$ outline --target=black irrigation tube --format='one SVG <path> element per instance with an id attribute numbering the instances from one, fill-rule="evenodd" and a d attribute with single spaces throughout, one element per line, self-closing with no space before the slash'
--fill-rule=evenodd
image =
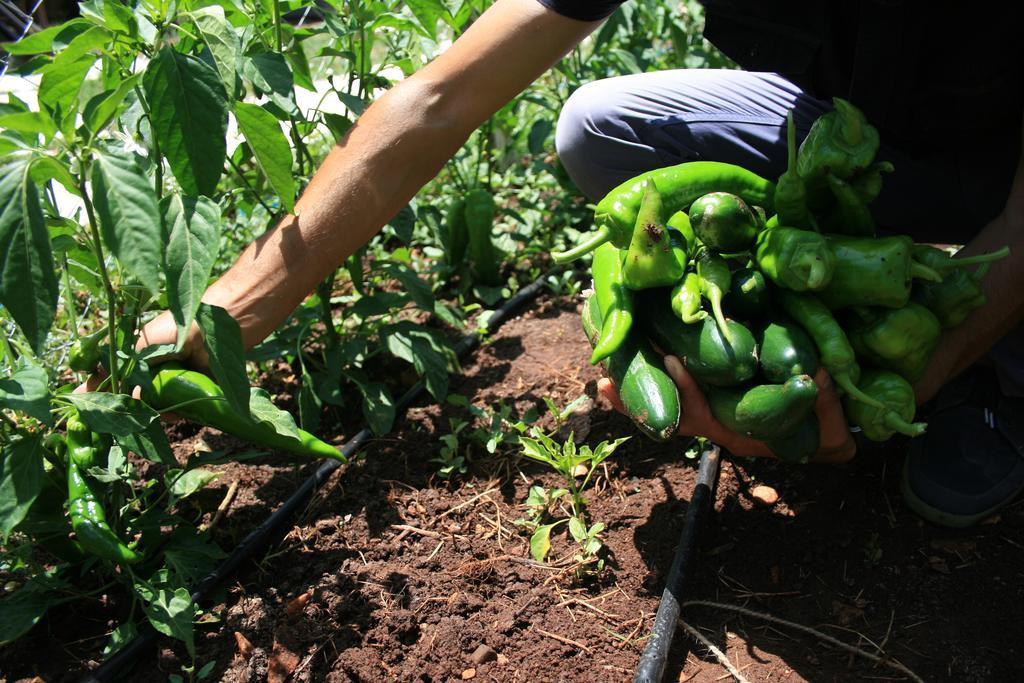
<path id="1" fill-rule="evenodd" d="M 696 484 L 687 509 L 681 537 L 647 644 L 641 656 L 634 679 L 634 683 L 660 683 L 666 667 L 668 654 L 676 631 L 684 589 L 695 562 L 699 533 L 709 512 L 713 509 L 714 495 L 720 468 L 720 448 L 713 446 L 701 456 Z"/>
<path id="2" fill-rule="evenodd" d="M 199 582 L 191 597 L 194 603 L 204 602 L 246 563 L 273 544 L 290 523 L 295 513 L 304 508 L 313 494 L 343 463 L 336 460 L 328 460 L 321 465 L 270 517 L 243 539 L 228 558 L 215 570 Z M 140 630 L 137 636 L 94 671 L 83 678 L 83 683 L 101 683 L 114 680 L 121 672 L 145 654 L 153 645 L 160 635 L 148 622 Z M 548 271 L 510 298 L 488 318 L 485 328 L 488 333 L 494 332 L 515 313 L 518 308 L 538 295 L 543 288 L 545 279 L 554 271 Z M 396 405 L 396 412 L 399 416 L 421 395 L 425 388 L 423 381 L 419 381 L 404 393 Z M 366 426 L 340 449 L 348 459 L 372 437 L 372 432 Z M 475 332 L 462 338 L 455 346 L 455 352 L 461 358 L 476 348 L 480 342 L 480 335 Z"/>

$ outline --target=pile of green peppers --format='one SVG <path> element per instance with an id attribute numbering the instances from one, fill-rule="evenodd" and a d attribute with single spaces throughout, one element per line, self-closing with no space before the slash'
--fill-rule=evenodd
<path id="1" fill-rule="evenodd" d="M 847 418 L 869 439 L 882 442 L 897 434 L 918 436 L 926 425 L 914 422 L 915 400 L 912 384 L 924 375 L 943 330 L 960 324 L 986 300 L 980 283 L 990 263 L 1009 254 L 1009 249 L 962 259 L 902 235 L 877 236 L 870 205 L 881 191 L 883 174 L 894 170 L 890 162 L 876 160 L 880 136 L 853 104 L 837 98 L 833 110 L 818 118 L 798 147 L 791 113 L 787 118 L 788 166 L 775 183 L 734 165 L 711 161 L 686 163 L 645 173 L 612 190 L 595 208 L 596 231 L 574 249 L 553 256 L 560 263 L 592 252 L 593 296 L 585 302 L 585 326 L 593 347 L 591 363 L 603 363 L 615 380 L 632 420 L 651 438 L 668 439 L 679 402 L 674 385 L 666 384 L 656 349 L 679 357 L 706 394 L 713 414 L 725 427 L 764 441 L 783 462 L 806 462 L 818 449 L 818 424 L 813 411 L 817 389 L 812 378 L 820 366 L 827 370 L 842 394 Z"/>

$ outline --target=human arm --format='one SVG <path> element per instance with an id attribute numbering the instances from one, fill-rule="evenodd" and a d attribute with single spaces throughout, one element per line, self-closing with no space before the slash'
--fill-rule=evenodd
<path id="1" fill-rule="evenodd" d="M 532 0 L 498 0 L 442 55 L 375 101 L 321 165 L 297 204 L 295 215 L 286 216 L 278 225 L 248 246 L 233 266 L 206 290 L 202 301 L 225 308 L 239 323 L 246 348 L 253 346 L 278 327 L 315 286 L 372 237 L 437 172 L 484 120 L 513 98 L 601 23 L 570 20 Z M 139 346 L 175 341 L 175 324 L 167 312 L 150 321 L 141 332 Z M 184 353 L 194 365 L 205 366 L 206 360 L 197 328 L 193 325 Z"/>

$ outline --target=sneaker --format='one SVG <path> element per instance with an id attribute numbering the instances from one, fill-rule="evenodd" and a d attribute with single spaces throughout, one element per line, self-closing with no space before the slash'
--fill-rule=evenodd
<path id="1" fill-rule="evenodd" d="M 907 505 L 924 519 L 943 526 L 961 528 L 975 524 L 1007 504 L 1024 489 L 1024 400 L 1002 396 L 994 370 L 989 368 L 974 366 L 943 388 L 930 403 L 924 418 L 929 423 L 925 435 L 911 439 L 902 474 L 902 492 Z"/>

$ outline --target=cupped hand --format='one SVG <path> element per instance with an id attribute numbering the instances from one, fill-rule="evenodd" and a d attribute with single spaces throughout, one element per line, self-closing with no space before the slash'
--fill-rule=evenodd
<path id="1" fill-rule="evenodd" d="M 759 457 L 775 457 L 763 441 L 756 440 L 728 429 L 713 416 L 705 396 L 692 376 L 675 356 L 668 355 L 664 360 L 666 369 L 679 388 L 681 403 L 681 416 L 679 434 L 685 436 L 702 436 L 737 455 Z M 820 447 L 813 461 L 827 463 L 846 462 L 854 457 L 856 450 L 840 401 L 830 376 L 824 369 L 820 369 L 814 378 L 819 390 L 814 409 L 819 420 L 820 436 Z M 607 399 L 618 412 L 626 413 L 614 384 L 608 378 L 602 378 L 598 384 L 598 392 Z"/>

